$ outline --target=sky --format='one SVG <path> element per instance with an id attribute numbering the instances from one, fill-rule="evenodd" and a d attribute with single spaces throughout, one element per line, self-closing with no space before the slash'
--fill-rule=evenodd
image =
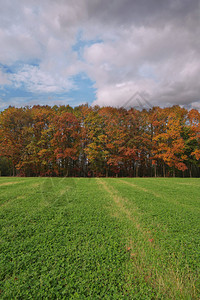
<path id="1" fill-rule="evenodd" d="M 169 106 L 177 104 L 189 108 L 200 108 L 200 0 L 75 0 L 0 0 L 0 110 L 6 109 L 9 105 L 18 107 L 37 104 L 44 105 L 68 105 L 75 106 L 86 103 L 90 105 L 111 106 L 119 107 L 128 105 L 136 106 L 144 100 L 150 105 Z"/>

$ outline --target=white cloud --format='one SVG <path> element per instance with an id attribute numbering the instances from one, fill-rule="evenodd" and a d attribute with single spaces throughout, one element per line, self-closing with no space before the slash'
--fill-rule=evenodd
<path id="1" fill-rule="evenodd" d="M 3 72 L 2 71 L 0 68 L 0 87 L 6 85 L 10 84 L 12 82 L 10 82 L 7 74 Z"/>
<path id="2" fill-rule="evenodd" d="M 52 75 L 51 73 L 47 72 L 41 71 L 39 67 L 35 66 L 26 65 L 16 73 L 10 75 L 10 78 L 15 86 L 17 88 L 23 85 L 25 86 L 27 90 L 34 93 L 34 92 L 43 93 L 59 93 L 68 91 L 71 89 L 75 88 L 75 87 L 72 82 L 68 79 L 66 79 L 57 74 Z"/>
<path id="3" fill-rule="evenodd" d="M 181 30 L 175 27 L 168 26 L 162 30 L 153 28 L 135 28 L 127 32 L 127 30 L 121 30 L 121 37 L 111 42 L 93 45 L 85 49 L 85 58 L 88 63 L 88 73 L 95 79 L 98 92 L 95 104 L 102 103 L 121 105 L 121 98 L 128 99 L 136 92 L 147 92 L 153 105 L 188 104 L 200 100 L 200 87 L 197 79 L 200 75 L 200 54 L 195 47 L 196 40 L 196 36 L 191 34 L 187 30 Z M 119 84 L 123 84 L 123 88 L 117 88 Z"/>
<path id="4" fill-rule="evenodd" d="M 0 72 L 0 85 L 12 83 L 16 86 L 23 86 L 29 91 L 36 93 L 62 93 L 74 88 L 71 77 L 81 72 L 86 72 L 92 80 L 96 82 L 97 94 L 95 104 L 114 105 L 119 106 L 136 92 L 145 93 L 152 104 L 161 105 L 177 104 L 192 105 L 200 102 L 200 86 L 198 80 L 200 76 L 200 44 L 198 38 L 200 34 L 200 0 L 165 1 L 147 0 L 116 0 L 108 2 L 107 0 L 79 0 L 75 1 L 51 0 L 40 1 L 36 0 L 24 1 L 8 0 L 1 3 L 0 20 L 0 37 L 1 43 L 0 64 L 12 65 L 19 61 L 22 67 L 15 73 L 10 75 Z M 80 61 L 72 48 L 76 41 L 77 35 L 81 30 L 83 39 L 102 40 L 102 42 L 85 47 L 83 54 L 84 61 Z M 30 65 L 37 60 L 38 66 Z"/>
<path id="5" fill-rule="evenodd" d="M 6 102 L 2 99 L 0 97 L 0 110 L 2 110 L 6 108 L 7 106 L 7 102 Z"/>
<path id="6" fill-rule="evenodd" d="M 194 102 L 191 104 L 191 108 L 193 108 L 199 110 L 200 110 L 200 101 L 198 102 Z"/>

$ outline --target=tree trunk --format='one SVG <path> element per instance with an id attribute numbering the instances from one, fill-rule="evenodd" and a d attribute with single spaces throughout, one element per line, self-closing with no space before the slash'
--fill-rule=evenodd
<path id="1" fill-rule="evenodd" d="M 189 172 L 190 178 L 192 178 L 192 174 L 191 165 L 189 167 Z"/>
<path id="2" fill-rule="evenodd" d="M 163 164 L 163 177 L 166 177 L 165 170 L 165 164 Z"/>
<path id="3" fill-rule="evenodd" d="M 12 174 L 13 178 L 15 175 L 15 171 L 14 162 L 13 165 L 13 176 Z"/>
<path id="4" fill-rule="evenodd" d="M 138 165 L 136 165 L 136 177 L 138 177 Z"/>

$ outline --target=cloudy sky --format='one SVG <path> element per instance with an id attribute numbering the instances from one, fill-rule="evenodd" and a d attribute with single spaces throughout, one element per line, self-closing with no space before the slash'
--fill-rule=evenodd
<path id="1" fill-rule="evenodd" d="M 0 0 L 0 111 L 10 105 L 19 106 L 38 104 L 46 104 L 53 105 L 68 104 L 75 106 L 84 103 L 103 105 L 121 106 L 128 102 L 134 105 L 134 101 L 138 102 L 138 99 L 129 100 L 136 93 L 153 105 L 167 106 L 174 104 L 184 105 L 190 107 L 200 108 L 200 0 L 81 0 Z"/>

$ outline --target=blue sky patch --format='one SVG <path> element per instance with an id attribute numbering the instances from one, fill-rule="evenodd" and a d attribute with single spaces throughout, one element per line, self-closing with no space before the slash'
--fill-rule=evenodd
<path id="1" fill-rule="evenodd" d="M 68 90 L 70 91 L 64 92 L 65 91 L 58 93 L 54 92 L 36 93 L 27 90 L 25 82 L 23 83 L 17 87 L 16 87 L 14 83 L 10 85 L 3 86 L 0 90 L 0 110 L 4 109 L 10 105 L 13 106 L 25 106 L 30 105 L 30 106 L 39 104 L 42 105 L 66 105 L 68 104 L 73 107 L 81 104 L 86 103 L 91 104 L 96 98 L 96 90 L 94 86 L 95 82 L 90 79 L 85 73 L 80 73 L 70 78 L 74 84 L 75 88 Z M 15 65 L 13 68 L 4 66 L 3 69 L 8 74 L 13 74 L 17 67 Z"/>
<path id="2" fill-rule="evenodd" d="M 91 45 L 99 43 L 103 43 L 103 41 L 104 40 L 100 39 L 85 40 L 82 38 L 82 34 L 83 34 L 81 30 L 80 30 L 77 35 L 76 43 L 72 46 L 72 50 L 76 52 L 77 52 L 78 56 L 78 59 L 82 61 L 84 61 L 83 54 L 84 48 L 87 47 L 91 46 Z"/>

